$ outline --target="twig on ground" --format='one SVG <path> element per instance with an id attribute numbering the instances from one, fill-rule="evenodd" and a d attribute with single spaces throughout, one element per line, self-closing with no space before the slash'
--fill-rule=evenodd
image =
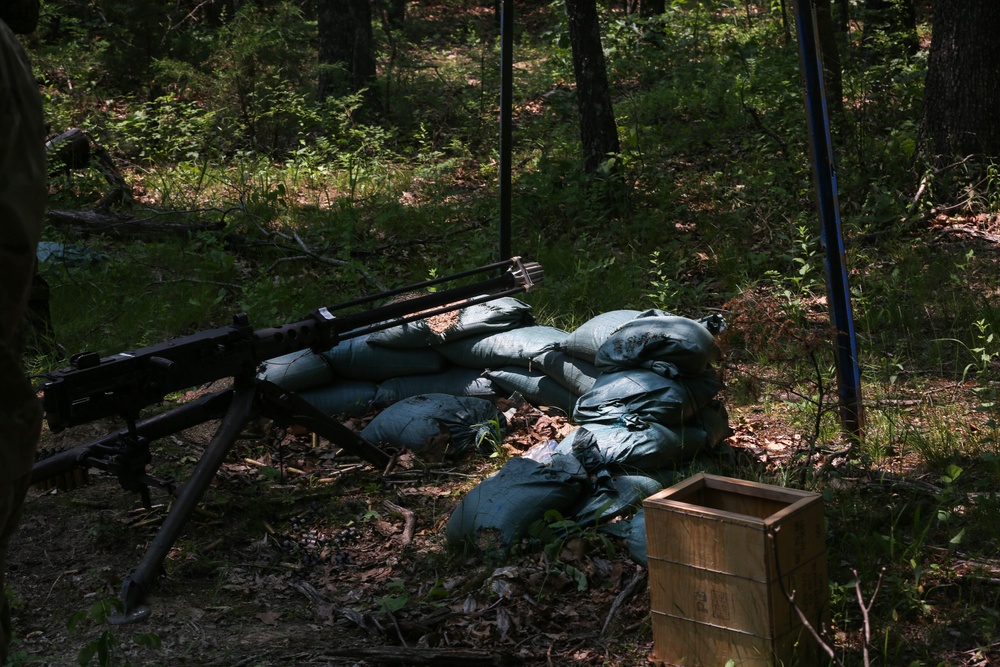
<path id="1" fill-rule="evenodd" d="M 860 578 L 856 570 L 853 571 L 855 578 L 855 587 L 859 606 L 862 612 L 864 640 L 863 645 L 863 660 L 866 667 L 870 666 L 870 660 L 868 647 L 871 640 L 870 612 L 880 588 L 882 581 L 884 572 L 884 568 L 880 574 L 875 588 L 866 606 L 861 589 Z"/>
<path id="2" fill-rule="evenodd" d="M 403 649 L 409 648 L 398 622 L 395 616 L 391 611 L 385 610 L 386 615 L 389 617 L 396 631 L 397 636 L 401 645 Z"/>
<path id="3" fill-rule="evenodd" d="M 383 506 L 390 511 L 404 516 L 404 528 L 402 536 L 402 546 L 406 547 L 412 542 L 415 531 L 416 521 L 416 517 L 413 511 L 398 505 L 388 500 L 383 500 Z"/>
<path id="4" fill-rule="evenodd" d="M 645 579 L 646 575 L 646 571 L 639 571 L 631 578 L 622 591 L 618 594 L 613 602 L 599 634 L 600 637 L 603 637 L 614 618 L 618 615 L 623 605 L 632 597 L 639 586 Z"/>
<path id="5" fill-rule="evenodd" d="M 335 614 L 350 621 L 359 627 L 367 631 L 371 631 L 372 629 L 367 621 L 366 615 L 348 608 L 336 606 L 328 600 L 310 584 L 304 581 L 293 580 L 289 583 L 293 588 L 305 596 L 311 602 L 318 607 L 326 607 L 329 611 L 331 615 Z"/>
<path id="6" fill-rule="evenodd" d="M 777 534 L 780 530 L 780 526 L 768 530 L 767 535 L 771 543 L 775 562 L 775 567 L 777 574 L 777 579 L 782 595 L 789 603 L 804 627 L 830 659 L 832 664 L 843 667 L 843 663 L 836 657 L 833 647 L 822 637 L 820 633 L 794 600 L 794 591 L 790 592 L 786 589 L 784 574 L 779 558 L 779 551 L 776 540 Z M 867 653 L 864 665 L 868 666 Z M 864 649 L 867 651 L 867 641 Z"/>

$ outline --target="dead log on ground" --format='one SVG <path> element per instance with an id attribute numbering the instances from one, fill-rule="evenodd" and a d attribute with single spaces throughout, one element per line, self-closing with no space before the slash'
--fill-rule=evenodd
<path id="1" fill-rule="evenodd" d="M 448 666 L 452 665 L 483 666 L 502 666 L 523 664 L 523 660 L 516 655 L 491 651 L 455 648 L 420 648 L 393 646 L 384 647 L 368 647 L 348 648 L 324 651 L 322 659 L 345 658 L 368 660 L 378 663 L 398 665 L 433 665 Z"/>
<path id="2" fill-rule="evenodd" d="M 137 238 L 168 235 L 186 235 L 192 232 L 207 231 L 217 232 L 224 229 L 224 222 L 202 223 L 196 224 L 159 219 L 163 216 L 140 218 L 132 216 L 122 216 L 100 211 L 48 210 L 46 214 L 48 221 L 53 225 L 70 227 L 86 234 L 100 234 L 123 238 Z"/>
<path id="3" fill-rule="evenodd" d="M 46 142 L 45 147 L 50 167 L 49 176 L 53 176 L 61 172 L 66 173 L 73 169 L 81 169 L 89 165 L 91 155 L 89 138 L 81 129 L 73 128 L 61 134 Z"/>
<path id="4" fill-rule="evenodd" d="M 96 166 L 110 186 L 110 190 L 98 202 L 96 208 L 102 210 L 112 205 L 130 204 L 132 200 L 131 188 L 125 180 L 108 151 L 94 141 L 83 131 L 77 128 L 72 128 L 46 142 L 45 146 L 50 165 L 50 176 L 60 172 L 68 173 L 71 169 L 81 169 L 89 166 L 92 157 L 96 158 Z"/>

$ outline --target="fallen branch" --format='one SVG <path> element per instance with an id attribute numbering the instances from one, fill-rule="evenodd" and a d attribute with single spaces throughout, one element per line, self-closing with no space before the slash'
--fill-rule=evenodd
<path id="1" fill-rule="evenodd" d="M 93 157 L 96 161 L 96 166 L 110 186 L 110 190 L 103 196 L 96 206 L 97 210 L 103 210 L 112 205 L 121 204 L 130 204 L 133 200 L 130 188 L 108 151 L 94 141 L 83 131 L 77 128 L 73 128 L 46 142 L 45 148 L 51 162 L 57 167 L 55 171 L 63 171 L 67 173 L 72 169 L 82 169 L 89 165 Z"/>
<path id="2" fill-rule="evenodd" d="M 608 628 L 613 620 L 618 614 L 624 605 L 634 594 L 636 589 L 645 581 L 646 571 L 640 571 L 635 574 L 626 585 L 624 589 L 618 594 L 613 602 L 599 634 L 600 637 L 604 637 Z"/>
<path id="3" fill-rule="evenodd" d="M 964 234 L 987 241 L 994 244 L 1000 244 L 1000 236 L 983 231 L 972 227 L 956 225 L 942 228 L 940 232 L 939 237 L 947 233 L 953 233 Z"/>
<path id="4" fill-rule="evenodd" d="M 383 500 L 383 506 L 390 511 L 404 516 L 404 529 L 402 537 L 402 546 L 406 547 L 411 544 L 414 536 L 416 523 L 416 517 L 413 511 L 398 505 L 388 500 Z"/>
<path id="5" fill-rule="evenodd" d="M 386 647 L 368 647 L 346 648 L 326 651 L 321 659 L 347 658 L 369 660 L 380 663 L 404 665 L 432 665 L 501 666 L 523 664 L 523 660 L 512 654 L 470 649 L 450 648 L 424 648 L 388 646 Z"/>
<path id="6" fill-rule="evenodd" d="M 46 213 L 47 220 L 54 225 L 70 226 L 87 233 L 102 234 L 125 238 L 167 235 L 186 235 L 192 232 L 203 231 L 221 231 L 224 227 L 224 222 L 204 223 L 194 224 L 190 223 L 155 220 L 151 218 L 139 218 L 131 216 L 121 216 L 105 212 L 50 209 Z"/>

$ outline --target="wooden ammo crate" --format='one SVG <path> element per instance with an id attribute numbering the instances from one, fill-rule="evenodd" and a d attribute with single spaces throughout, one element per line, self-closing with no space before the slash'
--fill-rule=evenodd
<path id="1" fill-rule="evenodd" d="M 705 474 L 699 474 L 644 500 L 655 660 L 673 665 L 719 667 L 732 658 L 737 666 L 760 667 L 820 664 L 819 649 L 788 601 L 784 591 L 794 595 L 795 603 L 818 631 L 826 616 L 828 592 L 823 508 L 820 494 Z"/>

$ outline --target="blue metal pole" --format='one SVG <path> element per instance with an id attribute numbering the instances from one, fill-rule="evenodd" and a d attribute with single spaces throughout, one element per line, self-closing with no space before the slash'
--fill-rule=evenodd
<path id="1" fill-rule="evenodd" d="M 514 24 L 513 0 L 501 0 L 501 70 L 500 117 L 499 184 L 500 208 L 499 231 L 499 259 L 503 260 L 512 256 L 511 228 L 512 204 L 511 193 L 512 183 L 511 168 L 512 150 L 512 76 Z"/>
<path id="2" fill-rule="evenodd" d="M 836 362 L 841 422 L 845 431 L 856 440 L 862 440 L 864 423 L 859 362 L 839 210 L 836 170 L 833 153 L 814 0 L 795 0 L 795 14 L 802 69 L 804 73 L 808 128 L 810 135 L 813 167 L 817 190 L 817 203 L 821 226 L 821 240 L 824 247 L 828 295 L 832 320 L 836 330 Z"/>

